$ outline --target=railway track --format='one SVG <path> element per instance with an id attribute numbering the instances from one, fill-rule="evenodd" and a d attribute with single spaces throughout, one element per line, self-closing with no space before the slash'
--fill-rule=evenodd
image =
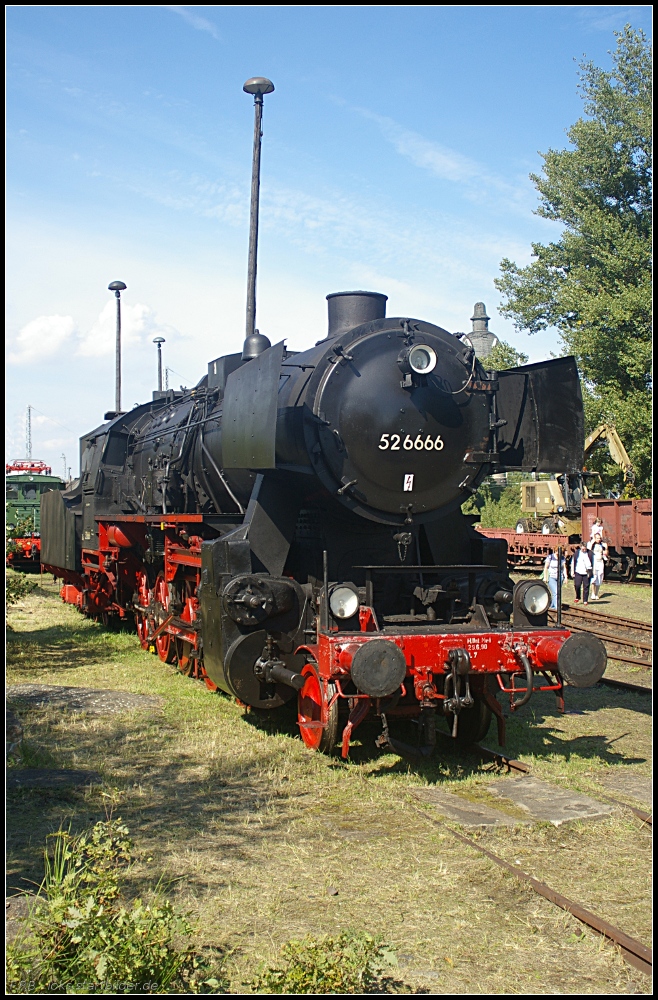
<path id="1" fill-rule="evenodd" d="M 588 632 L 601 638 L 611 659 L 631 664 L 647 670 L 652 669 L 652 626 L 648 623 L 628 618 L 612 616 L 593 609 L 568 605 L 562 605 L 562 624 L 576 632 Z M 549 615 L 552 623 L 557 622 L 557 612 L 551 611 Z"/>
<path id="2" fill-rule="evenodd" d="M 604 677 L 598 682 L 601 684 L 623 690 L 631 691 L 637 693 L 652 695 L 652 687 L 647 685 L 641 685 L 618 680 L 611 678 Z"/>
<path id="3" fill-rule="evenodd" d="M 539 895 L 561 908 L 617 946 L 626 962 L 646 975 L 652 976 L 652 950 L 594 913 L 493 853 L 473 838 L 457 831 L 419 809 L 415 809 L 423 818 L 434 825 L 446 829 L 458 839 L 486 856 L 499 867 L 524 882 Z M 528 774 L 532 771 L 527 764 L 475 743 L 470 750 L 485 759 L 518 774 Z M 627 803 L 607 795 L 597 790 L 596 794 L 609 802 L 631 811 L 645 825 L 652 827 L 652 815 Z"/>
<path id="4" fill-rule="evenodd" d="M 501 858 L 470 837 L 459 832 L 417 808 L 417 811 L 427 821 L 448 831 L 459 840 L 484 855 L 502 869 L 525 883 L 538 894 L 567 912 L 617 946 L 626 962 L 646 975 L 652 975 L 652 949 L 626 934 L 620 929 L 604 920 L 594 913 L 556 891 L 549 886 Z"/>

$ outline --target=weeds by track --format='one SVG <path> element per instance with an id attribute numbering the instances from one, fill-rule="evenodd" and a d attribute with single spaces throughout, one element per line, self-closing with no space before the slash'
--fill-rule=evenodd
<path id="1" fill-rule="evenodd" d="M 504 870 L 527 883 L 534 891 L 556 905 L 570 913 L 579 920 L 618 946 L 623 957 L 630 965 L 647 975 L 652 975 L 652 950 L 584 907 L 552 889 L 548 885 L 516 867 L 485 848 L 471 837 L 446 826 L 455 837 L 479 851 Z M 475 743 L 469 750 L 503 769 L 523 775 L 531 773 L 531 769 L 527 764 Z M 626 802 L 597 791 L 598 796 L 613 804 L 630 811 L 642 822 L 651 828 L 652 824 L 652 815 Z M 437 826 L 440 822 L 420 810 L 416 810 L 427 820 Z"/>

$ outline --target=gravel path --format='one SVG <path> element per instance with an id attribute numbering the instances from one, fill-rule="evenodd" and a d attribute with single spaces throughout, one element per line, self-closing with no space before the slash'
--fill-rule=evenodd
<path id="1" fill-rule="evenodd" d="M 32 684 L 20 684 L 7 686 L 7 700 L 32 707 L 53 707 L 67 710 L 100 715 L 116 714 L 137 709 L 157 709 L 164 705 L 163 697 L 135 694 L 125 691 L 98 689 L 90 689 L 79 687 Z"/>

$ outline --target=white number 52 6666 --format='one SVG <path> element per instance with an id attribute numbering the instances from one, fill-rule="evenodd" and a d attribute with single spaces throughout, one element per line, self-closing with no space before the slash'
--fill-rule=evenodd
<path id="1" fill-rule="evenodd" d="M 420 432 L 415 438 L 408 434 L 402 440 L 402 436 L 398 434 L 391 434 L 383 433 L 380 438 L 379 449 L 384 450 L 398 451 L 402 442 L 402 448 L 407 451 L 414 450 L 420 451 L 443 450 L 444 444 L 440 434 L 434 438 L 429 434 L 424 437 Z"/>

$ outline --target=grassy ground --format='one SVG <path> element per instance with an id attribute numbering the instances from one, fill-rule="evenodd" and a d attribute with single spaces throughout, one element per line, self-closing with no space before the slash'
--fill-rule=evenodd
<path id="1" fill-rule="evenodd" d="M 500 806 L 486 788 L 493 775 L 477 759 L 447 749 L 416 768 L 375 750 L 376 722 L 362 725 L 349 764 L 311 753 L 301 744 L 292 719 L 268 726 L 223 695 L 213 695 L 139 648 L 135 635 L 109 632 L 61 603 L 54 585 L 46 583 L 9 612 L 9 683 L 32 682 L 118 689 L 164 696 L 162 710 L 101 717 L 34 709 L 20 709 L 26 736 L 23 763 L 93 769 L 104 781 L 90 790 L 21 790 L 8 793 L 8 892 L 40 880 L 44 837 L 64 823 L 78 829 L 102 817 L 110 806 L 129 826 L 142 859 L 132 875 L 134 892 L 165 871 L 172 896 L 198 919 L 200 942 L 229 949 L 233 992 L 241 992 L 261 961 L 272 959 L 282 942 L 296 935 L 354 929 L 381 934 L 397 948 L 401 991 L 449 994 L 600 994 L 649 992 L 648 980 L 628 967 L 609 945 L 441 828 L 428 822 L 410 790 L 430 783 Z M 480 835 L 479 841 L 641 940 L 650 943 L 650 840 L 646 828 L 627 811 L 616 811 L 607 821 L 557 828 L 540 825 Z M 531 763 L 533 773 L 566 788 L 595 793 L 609 774 L 650 775 L 650 698 L 609 689 L 568 692 L 566 715 L 558 716 L 551 695 L 538 695 L 508 722 L 508 753 Z M 495 747 L 494 726 L 486 742 Z"/>

